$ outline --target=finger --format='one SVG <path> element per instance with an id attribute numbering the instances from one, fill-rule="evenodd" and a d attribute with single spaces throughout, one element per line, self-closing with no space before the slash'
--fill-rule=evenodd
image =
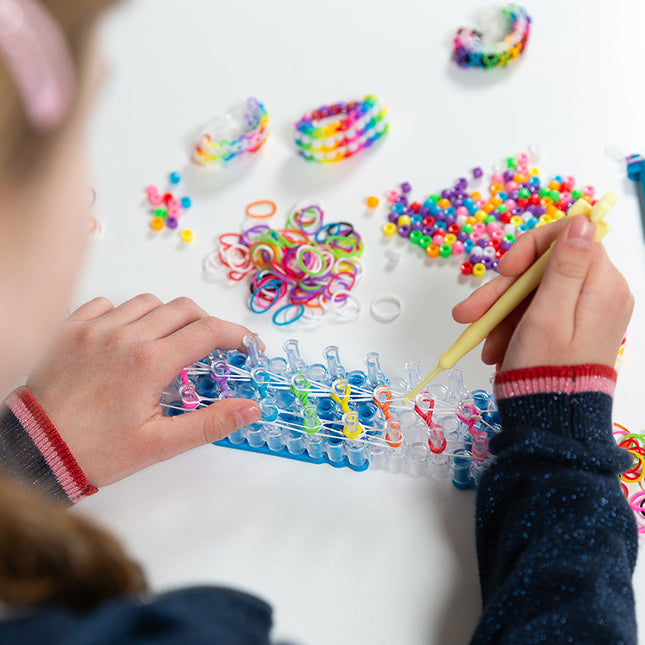
<path id="1" fill-rule="evenodd" d="M 111 301 L 104 297 L 97 297 L 79 307 L 78 309 L 71 313 L 68 319 L 77 322 L 83 322 L 93 320 L 102 316 L 115 309 Z"/>
<path id="2" fill-rule="evenodd" d="M 499 276 L 479 288 L 463 301 L 457 304 L 452 310 L 453 319 L 457 322 L 463 324 L 470 323 L 480 318 L 496 301 L 508 288 L 515 279 L 503 276 Z"/>
<path id="3" fill-rule="evenodd" d="M 115 308 L 115 309 L 105 316 L 105 321 L 114 326 L 123 325 L 134 322 L 155 309 L 161 306 L 162 302 L 155 296 L 148 293 L 138 295 Z"/>
<path id="4" fill-rule="evenodd" d="M 498 264 L 498 269 L 501 275 L 510 276 L 517 276 L 525 271 L 547 250 L 562 231 L 568 221 L 564 218 L 550 224 L 538 227 L 520 236 L 510 249 L 500 260 Z"/>
<path id="5" fill-rule="evenodd" d="M 158 345 L 161 349 L 160 353 L 173 358 L 174 369 L 179 369 L 201 359 L 215 349 L 247 351 L 243 341 L 244 336 L 251 332 L 246 328 L 242 326 L 210 316 L 207 316 L 182 328 L 174 333 L 158 341 Z"/>
<path id="6" fill-rule="evenodd" d="M 247 399 L 236 399 L 232 398 L 218 401 L 205 408 L 189 413 L 173 417 L 162 417 L 155 425 L 154 431 L 158 442 L 158 448 L 161 452 L 157 459 L 168 459 L 186 451 L 208 443 L 219 441 L 238 429 L 256 422 L 262 417 L 257 403 Z"/>
<path id="7" fill-rule="evenodd" d="M 190 324 L 208 316 L 209 315 L 191 299 L 182 297 L 160 306 L 151 311 L 132 323 L 132 327 L 136 332 L 136 337 L 142 340 L 157 340 L 168 336 Z"/>
<path id="8" fill-rule="evenodd" d="M 536 324 L 540 324 L 540 317 L 546 325 L 556 323 L 567 339 L 571 340 L 574 331 L 575 315 L 579 298 L 594 256 L 596 227 L 585 215 L 579 215 L 570 220 L 555 244 L 547 265 L 543 279 L 536 293 L 531 307 Z"/>

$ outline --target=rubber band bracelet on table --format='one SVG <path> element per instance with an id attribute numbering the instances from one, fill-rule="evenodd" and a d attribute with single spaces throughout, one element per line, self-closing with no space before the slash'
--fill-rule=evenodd
<path id="1" fill-rule="evenodd" d="M 219 124 L 217 120 L 206 126 L 206 132 L 202 134 L 194 150 L 193 158 L 196 163 L 203 166 L 216 166 L 225 164 L 238 157 L 257 152 L 266 142 L 269 132 L 269 116 L 263 104 L 254 97 L 250 97 L 245 102 L 242 114 L 238 117 L 239 121 L 239 132 L 232 141 L 226 138 L 218 139 L 216 131 Z M 234 120 L 230 114 L 225 119 Z"/>
<path id="2" fill-rule="evenodd" d="M 488 45 L 482 44 L 482 33 L 469 28 L 460 28 L 454 39 L 454 59 L 461 67 L 475 67 L 488 69 L 507 65 L 511 61 L 517 59 L 526 47 L 530 33 L 531 18 L 523 7 L 516 4 L 512 4 L 502 10 L 509 23 L 509 33 L 499 42 Z"/>
<path id="3" fill-rule="evenodd" d="M 387 133 L 389 127 L 387 115 L 387 107 L 381 104 L 375 96 L 369 95 L 362 101 L 343 102 L 320 107 L 309 114 L 304 115 L 295 125 L 295 142 L 299 149 L 299 154 L 309 161 L 322 162 L 335 162 L 348 158 L 368 147 Z"/>

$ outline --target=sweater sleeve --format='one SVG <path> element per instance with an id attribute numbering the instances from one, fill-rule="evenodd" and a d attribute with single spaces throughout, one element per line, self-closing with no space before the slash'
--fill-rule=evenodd
<path id="1" fill-rule="evenodd" d="M 614 645 L 636 645 L 637 635 L 632 578 L 637 556 L 637 529 L 635 519 L 621 491 L 618 474 L 631 467 L 631 455 L 617 447 L 613 438 L 611 413 L 616 374 L 611 368 L 595 365 L 567 367 L 545 367 L 503 372 L 496 376 L 495 389 L 503 431 L 490 442 L 497 460 L 483 476 L 477 494 L 477 548 L 483 609 L 472 643 L 522 644 L 545 643 L 610 643 Z"/>
<path id="2" fill-rule="evenodd" d="M 98 491 L 90 483 L 65 443 L 47 415 L 35 398 L 26 388 L 20 388 L 8 397 L 0 409 L 0 471 L 11 480 L 41 493 L 65 505 L 70 505 Z"/>

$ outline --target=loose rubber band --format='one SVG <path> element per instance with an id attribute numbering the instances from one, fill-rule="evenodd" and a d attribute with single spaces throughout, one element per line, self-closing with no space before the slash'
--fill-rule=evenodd
<path id="1" fill-rule="evenodd" d="M 305 307 L 301 304 L 289 304 L 282 307 L 276 311 L 273 315 L 272 319 L 274 324 L 281 327 L 289 325 L 294 323 L 302 318 L 305 312 Z M 293 317 L 284 321 L 280 321 L 279 318 L 282 313 L 292 308 L 296 308 L 300 311 Z"/>
<path id="2" fill-rule="evenodd" d="M 387 323 L 392 322 L 398 318 L 401 314 L 403 309 L 403 302 L 398 296 L 391 294 L 386 294 L 373 299 L 370 306 L 370 311 L 373 318 L 380 322 Z M 392 304 L 396 307 L 394 310 L 388 313 L 379 309 L 383 304 Z"/>
<path id="3" fill-rule="evenodd" d="M 263 219 L 272 217 L 277 211 L 277 206 L 274 201 L 268 200 L 258 200 L 247 205 L 246 210 L 246 215 L 251 218 L 256 219 Z M 255 213 L 251 212 L 252 210 L 264 206 L 268 206 L 272 209 L 267 213 Z"/>

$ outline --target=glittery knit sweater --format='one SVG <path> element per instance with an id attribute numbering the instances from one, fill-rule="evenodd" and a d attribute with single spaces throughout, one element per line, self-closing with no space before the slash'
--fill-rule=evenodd
<path id="1" fill-rule="evenodd" d="M 471 644 L 488 643 L 522 645 L 549 643 L 636 645 L 637 635 L 634 599 L 631 580 L 637 557 L 637 529 L 634 517 L 622 493 L 617 475 L 631 467 L 631 456 L 614 445 L 611 412 L 616 373 L 605 366 L 588 366 L 536 368 L 498 373 L 495 388 L 503 431 L 490 442 L 497 460 L 483 476 L 477 494 L 476 529 L 483 612 Z"/>

